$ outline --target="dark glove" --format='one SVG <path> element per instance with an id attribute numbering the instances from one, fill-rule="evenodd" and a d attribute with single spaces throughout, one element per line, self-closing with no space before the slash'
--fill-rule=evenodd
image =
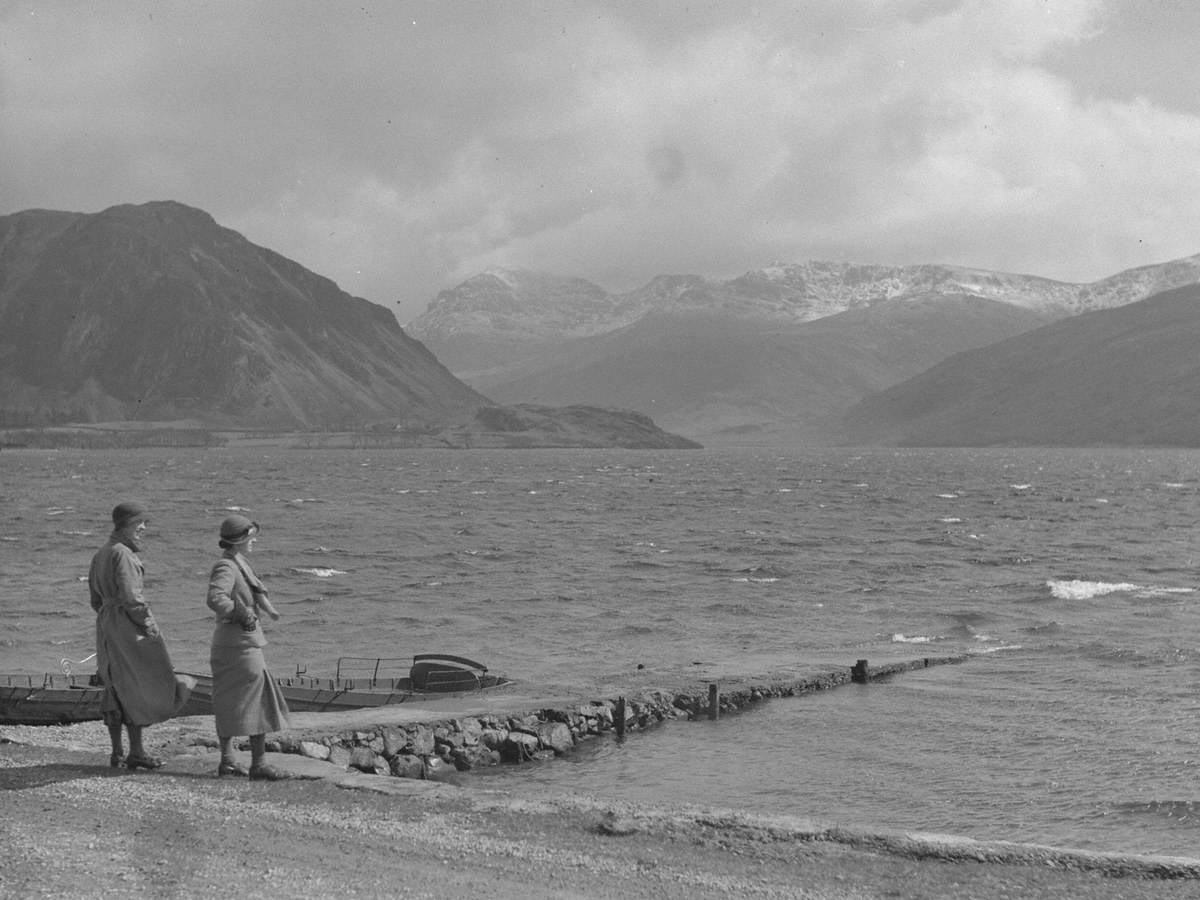
<path id="1" fill-rule="evenodd" d="M 239 623 L 244 632 L 250 633 L 255 631 L 258 625 L 258 616 L 248 609 L 241 618 Z"/>

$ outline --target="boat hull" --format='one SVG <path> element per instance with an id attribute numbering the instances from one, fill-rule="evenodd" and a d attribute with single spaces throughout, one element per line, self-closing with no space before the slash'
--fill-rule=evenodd
<path id="1" fill-rule="evenodd" d="M 0 724 L 17 725 L 54 725 L 101 719 L 102 688 L 90 684 L 87 676 L 64 676 L 55 675 L 42 677 L 28 676 L 11 676 L 0 678 Z"/>
<path id="2" fill-rule="evenodd" d="M 318 678 L 302 675 L 275 678 L 290 710 L 298 712 L 328 712 L 347 711 L 474 694 L 494 690 L 512 682 L 507 678 L 488 673 L 481 666 L 477 672 L 454 671 L 444 666 L 433 672 L 415 666 L 411 676 L 392 678 Z M 57 725 L 101 719 L 103 688 L 89 684 L 88 676 L 42 675 L 0 676 L 0 725 Z M 175 716 L 212 715 L 212 676 L 192 673 L 178 673 L 189 675 L 197 681 L 191 695 Z"/>

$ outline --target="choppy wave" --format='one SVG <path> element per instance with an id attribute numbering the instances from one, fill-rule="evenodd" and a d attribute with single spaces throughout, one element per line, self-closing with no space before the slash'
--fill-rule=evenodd
<path id="1" fill-rule="evenodd" d="M 1127 593 L 1143 598 L 1193 593 L 1193 588 L 1163 586 L 1149 586 L 1126 582 L 1112 583 L 1108 582 L 1077 580 L 1047 580 L 1046 585 L 1054 599 L 1081 600 L 1094 599 L 1116 593 Z"/>

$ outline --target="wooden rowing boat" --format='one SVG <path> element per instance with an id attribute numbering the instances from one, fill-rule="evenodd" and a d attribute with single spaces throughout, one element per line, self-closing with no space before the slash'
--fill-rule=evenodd
<path id="1" fill-rule="evenodd" d="M 489 691 L 511 683 L 511 679 L 490 673 L 484 665 L 464 657 L 430 653 L 402 659 L 340 657 L 333 677 L 310 676 L 300 667 L 295 675 L 275 678 L 291 710 L 299 712 L 325 712 L 354 710 Z M 95 676 L 49 674 L 45 675 L 0 675 L 0 724 L 60 724 L 101 719 L 100 704 L 104 689 L 94 683 Z M 184 673 L 197 680 L 191 696 L 177 716 L 212 715 L 212 677 L 206 674 Z M 406 674 L 395 674 L 406 665 Z"/>
<path id="2" fill-rule="evenodd" d="M 89 676 L 48 674 L 43 676 L 25 675 L 0 675 L 0 724 L 52 725 L 99 719 L 103 689 L 91 683 Z"/>

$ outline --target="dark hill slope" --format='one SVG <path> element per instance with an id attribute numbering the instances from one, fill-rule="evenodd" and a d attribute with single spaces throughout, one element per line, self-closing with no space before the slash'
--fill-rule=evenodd
<path id="1" fill-rule="evenodd" d="M 844 438 L 847 442 L 915 446 L 990 446 L 1013 445 L 1076 446 L 1200 446 L 1200 286 L 1191 285 L 1121 307 L 1084 314 L 993 345 L 955 355 L 921 375 L 862 401 L 846 416 Z"/>
<path id="2" fill-rule="evenodd" d="M 308 427 L 402 418 L 436 418 L 486 401 L 452 376 L 422 345 L 405 334 L 387 310 L 341 291 L 334 283 L 214 222 L 206 213 L 171 201 L 118 207 L 94 215 L 29 211 L 0 219 L 0 377 L 4 378 L 4 406 L 9 414 L 20 409 L 84 421 L 196 418 L 216 423 Z"/>

